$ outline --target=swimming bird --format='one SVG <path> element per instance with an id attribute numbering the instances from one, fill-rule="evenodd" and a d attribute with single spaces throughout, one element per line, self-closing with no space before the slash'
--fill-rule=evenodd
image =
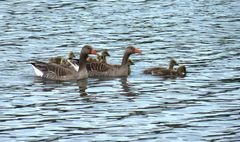
<path id="1" fill-rule="evenodd" d="M 79 67 L 78 71 L 68 68 L 62 66 L 54 63 L 47 63 L 38 61 L 34 61 L 30 62 L 37 76 L 48 79 L 53 80 L 65 81 L 66 80 L 74 80 L 83 79 L 88 77 L 88 73 L 86 67 L 86 60 L 89 54 L 97 54 L 96 50 L 93 49 L 92 46 L 88 45 L 85 45 L 82 49 L 80 53 L 79 66 Z"/>
<path id="2" fill-rule="evenodd" d="M 161 76 L 170 77 L 185 77 L 187 73 L 186 68 L 184 65 L 182 65 L 178 67 L 177 70 L 171 70 L 167 69 L 163 70 L 154 70 L 150 73 L 153 75 Z"/>
<path id="3" fill-rule="evenodd" d="M 107 63 L 107 62 L 106 58 L 110 56 L 110 54 L 109 54 L 107 49 L 104 49 L 101 53 L 101 55 L 98 55 L 97 58 L 99 62 L 103 63 Z"/>
<path id="4" fill-rule="evenodd" d="M 65 60 L 64 57 L 58 56 L 56 57 L 52 57 L 48 59 L 48 63 L 62 64 L 61 63 L 63 64 L 65 62 L 62 60 Z M 68 59 L 71 60 L 72 60 L 76 57 L 74 53 L 72 51 L 68 53 Z"/>
<path id="5" fill-rule="evenodd" d="M 145 74 L 150 74 L 153 72 L 151 71 L 156 71 L 160 70 L 161 71 L 162 70 L 173 70 L 173 67 L 176 65 L 178 65 L 177 61 L 175 59 L 171 59 L 169 63 L 169 65 L 168 69 L 167 68 L 159 67 L 155 67 L 146 69 L 142 72 Z"/>
<path id="6" fill-rule="evenodd" d="M 141 50 L 135 47 L 130 45 L 131 46 L 126 47 L 125 52 L 123 56 L 121 65 L 116 66 L 105 63 L 98 63 L 100 62 L 91 63 L 87 64 L 87 68 L 89 76 L 92 77 L 115 77 L 128 76 L 129 74 L 129 65 L 128 60 L 130 55 L 133 54 L 137 53 L 141 53 Z"/>
<path id="7" fill-rule="evenodd" d="M 111 56 L 110 55 L 107 50 L 108 49 L 103 49 L 100 55 L 99 53 L 97 56 L 97 58 L 92 58 L 88 57 L 87 61 L 91 63 L 92 62 L 96 62 L 107 63 L 106 58 L 107 56 Z"/>

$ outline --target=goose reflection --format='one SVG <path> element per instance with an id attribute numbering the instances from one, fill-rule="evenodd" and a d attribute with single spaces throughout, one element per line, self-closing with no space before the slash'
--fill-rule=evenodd
<path id="1" fill-rule="evenodd" d="M 124 94 L 122 95 L 129 96 L 136 96 L 136 92 L 135 94 L 134 92 L 131 87 L 131 86 L 128 81 L 127 78 L 128 77 L 125 77 L 120 79 L 121 84 Z"/>
<path id="2" fill-rule="evenodd" d="M 78 86 L 78 89 L 80 96 L 86 96 L 89 94 L 86 92 L 88 83 L 88 79 L 75 80 L 69 81 L 63 81 L 65 82 L 59 81 L 54 81 L 45 79 L 38 77 L 34 77 L 33 82 L 33 84 L 39 84 L 44 86 L 41 89 L 42 91 L 47 92 L 52 91 L 57 88 L 61 86 L 70 86 L 75 85 L 73 86 Z"/>
<path id="3" fill-rule="evenodd" d="M 78 80 L 77 82 L 79 89 L 80 96 L 83 96 L 81 97 L 86 96 L 88 95 L 86 91 L 88 83 L 88 79 L 81 79 L 83 80 Z"/>

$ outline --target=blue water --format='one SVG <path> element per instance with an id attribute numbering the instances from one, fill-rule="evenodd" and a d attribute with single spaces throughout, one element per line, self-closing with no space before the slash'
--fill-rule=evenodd
<path id="1" fill-rule="evenodd" d="M 1 96 L 0 103 L 0 141 L 58 141 L 62 142 L 77 141 L 169 141 L 175 142 L 220 141 L 240 141 L 240 19 L 240 4 L 238 0 L 216 0 L 212 1 L 196 0 L 172 0 L 168 1 L 148 0 L 123 1 L 117 0 L 106 1 L 86 0 L 79 1 L 75 0 L 41 0 L 37 1 L 23 0 L 8 0 L 0 2 L 0 92 Z M 90 78 L 82 81 L 60 82 L 48 81 L 35 77 L 33 70 L 28 63 L 29 60 L 47 61 L 48 57 L 59 56 L 66 56 L 70 50 L 78 54 L 84 44 L 89 44 L 99 51 L 103 49 L 108 49 L 111 56 L 107 61 L 112 64 L 119 64 L 126 46 L 130 44 L 140 48 L 144 54 L 131 56 L 135 64 L 132 68 L 132 74 L 127 78 L 114 78 L 110 79 L 96 78 Z M 168 79 L 149 75 L 141 74 L 145 68 L 156 66 L 167 66 L 170 58 L 175 58 L 182 65 L 186 65 L 188 73 L 185 78 Z"/>

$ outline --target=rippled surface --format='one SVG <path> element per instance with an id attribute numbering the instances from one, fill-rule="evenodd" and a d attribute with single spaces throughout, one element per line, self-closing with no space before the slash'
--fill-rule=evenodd
<path id="1" fill-rule="evenodd" d="M 148 140 L 165 141 L 240 141 L 240 63 L 240 4 L 238 0 L 193 1 L 187 0 L 171 0 L 167 1 L 149 0 L 124 1 L 70 0 L 33 1 L 27 0 L 18 1 L 9 0 L 0 2 L 0 92 L 1 96 L 0 103 L 0 141 L 88 141 L 92 140 L 99 141 L 144 141 Z M 127 78 L 102 79 L 94 78 L 78 82 L 59 82 L 47 81 L 35 77 L 28 61 L 32 59 L 46 61 L 48 57 L 57 55 L 64 56 L 71 50 L 78 53 L 84 44 L 91 44 L 97 49 L 108 48 L 111 55 L 110 63 L 120 63 L 123 52 L 123 47 L 129 44 L 135 45 L 142 49 L 144 54 L 130 56 L 136 62 L 132 69 L 132 74 Z M 143 75 L 142 71 L 146 68 L 152 66 L 166 66 L 171 58 L 177 59 L 179 63 L 187 66 L 188 73 L 185 78 L 167 79 L 154 76 Z M 82 92 L 85 88 L 88 95 L 84 96 Z"/>

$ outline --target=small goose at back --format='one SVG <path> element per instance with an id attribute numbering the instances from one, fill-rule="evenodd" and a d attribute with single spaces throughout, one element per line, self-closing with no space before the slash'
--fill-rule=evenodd
<path id="1" fill-rule="evenodd" d="M 146 74 L 152 74 L 152 71 L 158 71 L 165 70 L 169 70 L 169 71 L 174 69 L 172 68 L 176 65 L 178 65 L 177 61 L 175 59 L 171 59 L 169 63 L 169 67 L 168 68 L 158 67 L 149 68 L 144 70 L 143 73 Z"/>
<path id="2" fill-rule="evenodd" d="M 51 63 L 60 64 L 64 62 L 63 60 L 65 60 L 64 57 L 58 56 L 56 57 L 51 57 L 48 59 L 48 63 Z M 75 57 L 75 55 L 72 51 L 68 53 L 68 58 L 69 60 L 73 60 Z"/>
<path id="3" fill-rule="evenodd" d="M 182 65 L 178 67 L 177 70 L 154 70 L 150 73 L 153 75 L 168 77 L 185 77 L 187 73 L 186 68 L 184 65 Z"/>
<path id="4" fill-rule="evenodd" d="M 107 49 L 105 49 L 100 53 L 102 54 L 97 56 L 98 62 L 105 63 L 107 63 L 107 59 L 105 58 L 110 57 L 110 54 L 109 54 Z"/>

